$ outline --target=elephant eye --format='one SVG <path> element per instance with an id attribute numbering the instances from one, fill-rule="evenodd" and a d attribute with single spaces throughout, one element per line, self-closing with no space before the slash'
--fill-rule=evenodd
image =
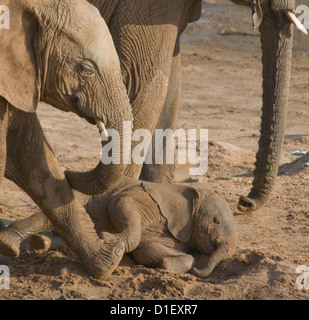
<path id="1" fill-rule="evenodd" d="M 218 218 L 216 216 L 215 218 L 214 216 L 213 221 L 215 224 L 219 224 L 220 222 Z"/>
<path id="2" fill-rule="evenodd" d="M 94 68 L 90 63 L 82 62 L 83 63 L 78 63 L 76 66 L 76 71 L 82 75 L 92 75 L 94 72 Z"/>

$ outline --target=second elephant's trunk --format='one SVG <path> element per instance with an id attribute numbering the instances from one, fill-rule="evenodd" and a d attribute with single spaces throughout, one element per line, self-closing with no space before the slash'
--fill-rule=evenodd
<path id="1" fill-rule="evenodd" d="M 263 100 L 261 124 L 261 135 L 259 141 L 259 148 L 257 153 L 252 188 L 247 197 L 242 196 L 239 200 L 238 209 L 243 212 L 249 212 L 257 209 L 263 205 L 267 200 L 274 185 L 275 179 L 277 175 L 282 147 L 284 142 L 289 88 L 292 55 L 293 27 L 283 12 L 272 12 L 267 8 L 260 28 L 263 57 L 262 59 L 263 65 Z"/>
<path id="2" fill-rule="evenodd" d="M 100 162 L 94 169 L 88 172 L 78 172 L 66 171 L 65 173 L 71 187 L 76 190 L 84 194 L 89 195 L 98 195 L 103 193 L 112 187 L 119 179 L 123 174 L 125 167 L 123 164 L 115 166 L 116 165 L 111 165 L 107 166 Z"/>
<path id="3" fill-rule="evenodd" d="M 124 162 L 124 155 L 130 152 L 126 149 L 128 144 L 125 139 L 131 138 L 131 128 L 125 125 L 125 121 L 132 121 L 131 108 L 129 104 L 125 109 L 122 106 L 121 110 L 127 110 L 129 112 L 119 112 L 119 115 L 114 117 L 117 118 L 117 122 L 113 123 L 112 129 L 119 134 L 119 141 L 112 140 L 112 142 L 115 147 L 112 157 L 120 160 L 109 164 L 103 164 L 102 160 L 94 169 L 88 172 L 78 172 L 66 171 L 65 174 L 72 188 L 84 194 L 91 195 L 96 195 L 104 193 L 115 185 L 124 173 L 126 165 Z"/>

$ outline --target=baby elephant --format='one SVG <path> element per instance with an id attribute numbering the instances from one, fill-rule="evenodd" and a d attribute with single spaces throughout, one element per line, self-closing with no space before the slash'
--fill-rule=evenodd
<path id="1" fill-rule="evenodd" d="M 123 242 L 123 252 L 131 252 L 133 258 L 137 263 L 150 267 L 160 267 L 173 272 L 190 272 L 199 277 L 207 277 L 221 261 L 231 256 L 235 250 L 235 236 L 234 217 L 226 201 L 218 197 L 214 193 L 204 190 L 199 190 L 188 186 L 177 184 L 167 184 L 138 181 L 128 178 L 123 178 L 114 189 L 102 195 L 90 197 L 85 206 L 86 210 L 93 221 L 97 232 L 100 237 L 107 240 L 115 240 L 119 243 Z M 15 251 L 15 257 L 21 241 L 31 234 L 53 228 L 43 213 L 39 213 L 31 217 L 14 223 L 0 234 L 0 252 L 9 252 L 1 244 L 2 236 L 14 238 L 11 242 L 11 250 Z M 194 255 L 201 252 L 210 256 L 207 265 L 200 269 L 195 268 L 195 260 Z M 105 279 L 117 266 L 119 261 L 114 261 L 106 274 Z M 106 258 L 110 260 L 113 254 L 111 249 L 111 256 Z M 35 247 L 38 243 L 33 241 Z M 36 236 L 36 240 L 41 239 Z"/>

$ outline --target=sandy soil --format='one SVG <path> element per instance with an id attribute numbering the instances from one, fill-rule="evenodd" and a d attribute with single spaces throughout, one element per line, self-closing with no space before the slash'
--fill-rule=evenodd
<path id="1" fill-rule="evenodd" d="M 236 208 L 239 195 L 246 195 L 250 188 L 259 132 L 261 100 L 261 55 L 259 34 L 252 31 L 249 9 L 237 7 L 224 0 L 207 0 L 205 4 L 204 22 L 190 25 L 182 37 L 183 89 L 179 127 L 188 129 L 193 128 L 209 128 L 209 168 L 206 174 L 196 179 L 189 176 L 188 167 L 182 166 L 177 167 L 177 181 L 195 185 L 201 185 L 214 190 L 225 197 L 234 210 L 238 236 L 238 249 L 234 257 L 221 264 L 209 278 L 201 280 L 189 274 L 176 274 L 132 264 L 127 257 L 107 281 L 98 281 L 89 277 L 79 259 L 66 248 L 55 250 L 39 255 L 26 251 L 17 259 L 11 259 L 0 255 L 0 264 L 9 266 L 11 275 L 10 290 L 0 290 L 0 299 L 171 299 L 309 299 L 309 290 L 298 290 L 294 284 L 298 276 L 295 271 L 298 265 L 309 265 L 308 245 L 309 241 L 309 156 L 291 156 L 293 150 L 309 151 L 309 73 L 308 60 L 309 38 L 296 33 L 291 84 L 290 104 L 286 135 L 279 176 L 269 203 L 257 212 L 249 215 L 241 215 Z M 96 129 L 72 114 L 66 114 L 42 104 L 38 111 L 43 127 L 63 168 L 87 170 L 91 168 L 98 162 L 100 145 Z M 3 218 L 13 220 L 24 218 L 39 210 L 27 195 L 9 181 L 4 180 L 0 197 L 0 211 Z M 309 4 L 304 0 L 300 4 Z"/>

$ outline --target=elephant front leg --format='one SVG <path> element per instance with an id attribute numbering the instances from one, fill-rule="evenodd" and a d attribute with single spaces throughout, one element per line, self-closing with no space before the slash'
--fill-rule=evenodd
<path id="1" fill-rule="evenodd" d="M 164 72 L 160 71 L 157 75 L 155 75 L 144 85 L 145 87 L 132 104 L 132 108 L 134 120 L 133 127 L 134 125 L 131 146 L 131 159 L 125 170 L 125 175 L 132 178 L 139 179 L 147 153 L 147 151 L 152 143 L 152 137 L 159 119 L 161 111 L 164 105 L 166 98 L 168 85 L 169 73 L 168 71 Z"/>
<path id="2" fill-rule="evenodd" d="M 124 192 L 114 198 L 111 202 L 108 207 L 108 215 L 111 223 L 114 229 L 112 234 L 105 231 L 110 231 L 105 229 L 101 234 L 102 239 L 109 238 L 115 238 L 120 240 L 124 242 L 125 246 L 125 252 L 127 253 L 133 251 L 139 245 L 141 237 L 142 227 L 141 215 L 140 210 L 141 212 L 143 204 L 138 199 L 140 194 L 144 195 L 143 191 L 137 192 L 131 190 Z"/>
<path id="3" fill-rule="evenodd" d="M 169 1 L 166 8 L 162 5 L 161 1 L 152 1 L 151 11 L 149 11 L 149 2 L 133 0 L 121 1 L 111 21 L 110 28 L 121 64 L 122 73 L 123 77 L 131 103 L 134 123 L 132 142 L 132 158 L 125 171 L 125 175 L 138 179 L 140 175 L 146 155 L 148 149 L 150 145 L 152 136 L 156 127 L 168 95 L 172 64 L 175 47 L 179 34 L 179 29 L 177 25 L 181 23 L 183 15 L 178 8 L 182 5 L 176 1 Z M 136 15 L 136 5 L 139 9 L 142 15 Z M 144 25 L 146 21 L 152 21 L 151 25 Z M 122 19 L 116 19 L 117 15 L 121 15 Z M 170 13 L 166 14 L 162 12 L 171 12 L 171 19 L 169 18 Z"/>
<path id="4" fill-rule="evenodd" d="M 177 128 L 180 103 L 181 81 L 181 63 L 179 50 L 176 50 L 175 56 L 173 57 L 172 64 L 171 73 L 169 81 L 167 97 L 164 106 L 157 124 L 156 129 L 161 130 L 156 132 L 168 132 L 170 129 L 172 133 L 168 139 L 167 137 L 162 149 L 157 147 L 156 142 L 157 140 L 154 134 L 151 147 L 152 154 L 152 160 L 151 164 L 146 164 L 144 163 L 140 177 L 141 180 L 156 182 L 171 183 L 174 181 L 175 173 L 175 149 L 174 142 L 175 144 L 174 133 Z M 163 159 L 162 164 L 156 163 L 157 158 Z M 161 149 L 162 154 L 158 155 L 158 149 Z M 178 48 L 178 41 L 175 47 Z"/>
<path id="5" fill-rule="evenodd" d="M 75 198 L 67 180 L 48 143 L 45 138 L 36 115 L 22 112 L 15 109 L 11 111 L 13 114 L 10 119 L 7 143 L 8 149 L 7 155 L 6 176 L 22 188 L 44 212 L 48 218 L 52 223 L 54 228 L 69 247 L 72 250 L 80 257 L 88 271 L 95 278 L 104 278 L 108 276 L 110 268 L 121 259 L 124 249 L 123 243 L 117 242 L 106 242 L 99 240 L 96 234 L 93 223 L 83 207 Z"/>

